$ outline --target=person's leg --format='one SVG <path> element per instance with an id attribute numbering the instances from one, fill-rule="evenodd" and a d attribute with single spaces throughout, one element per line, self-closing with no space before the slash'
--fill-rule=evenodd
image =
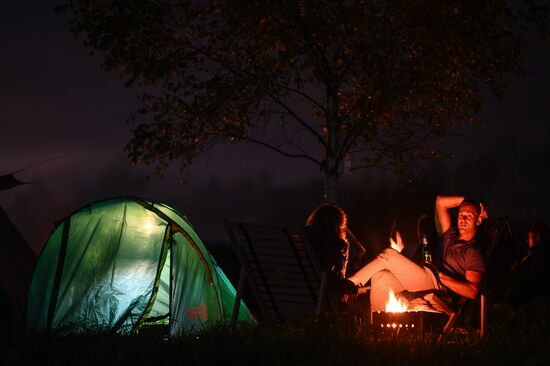
<path id="1" fill-rule="evenodd" d="M 392 273 L 402 286 L 402 290 L 415 291 L 421 291 L 438 288 L 437 280 L 430 270 L 413 262 L 393 249 L 388 248 L 383 251 L 373 260 L 348 279 L 358 285 L 363 285 L 368 282 L 375 273 L 382 271 L 388 271 Z"/>
<path id="2" fill-rule="evenodd" d="M 398 294 L 405 289 L 398 279 L 390 272 L 385 269 L 374 274 L 371 279 L 370 301 L 371 305 L 371 311 L 386 311 L 386 305 L 389 299 L 389 291 L 392 290 L 394 294 Z"/>

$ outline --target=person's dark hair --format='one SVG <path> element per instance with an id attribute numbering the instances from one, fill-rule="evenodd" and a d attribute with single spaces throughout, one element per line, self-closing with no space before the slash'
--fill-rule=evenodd
<path id="1" fill-rule="evenodd" d="M 312 226 L 321 227 L 335 232 L 334 233 L 339 237 L 347 241 L 346 239 L 347 225 L 347 216 L 343 210 L 339 206 L 332 204 L 322 204 L 314 210 L 308 217 L 306 221 L 306 226 Z"/>
<path id="2" fill-rule="evenodd" d="M 470 206 L 475 208 L 478 214 L 482 213 L 481 212 L 481 202 L 478 200 L 471 198 L 465 198 L 460 205 L 460 207 L 466 206 Z"/>

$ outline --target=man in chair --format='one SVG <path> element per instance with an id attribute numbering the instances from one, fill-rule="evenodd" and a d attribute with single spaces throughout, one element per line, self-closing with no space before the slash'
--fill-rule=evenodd
<path id="1" fill-rule="evenodd" d="M 437 196 L 435 206 L 435 213 L 436 229 L 441 238 L 441 242 L 436 255 L 436 268 L 432 270 L 430 265 L 418 265 L 400 253 L 403 246 L 399 233 L 396 234 L 396 240 L 390 239 L 392 247 L 384 250 L 373 260 L 348 279 L 357 285 L 364 285 L 371 279 L 371 311 L 384 311 L 389 295 L 389 289 L 397 294 L 403 291 L 416 292 L 434 290 L 449 290 L 461 296 L 475 298 L 479 292 L 485 268 L 484 257 L 480 246 L 475 237 L 478 227 L 487 216 L 487 212 L 481 203 L 459 196 Z M 452 227 L 449 210 L 459 206 L 457 229 Z"/>

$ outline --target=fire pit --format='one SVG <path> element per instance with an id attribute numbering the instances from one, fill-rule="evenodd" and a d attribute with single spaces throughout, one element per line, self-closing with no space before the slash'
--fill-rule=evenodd
<path id="1" fill-rule="evenodd" d="M 423 336 L 426 331 L 432 333 L 441 331 L 445 316 L 439 313 L 427 311 L 411 311 L 407 309 L 407 305 L 402 301 L 390 290 L 389 295 L 389 300 L 386 306 L 386 311 L 378 311 L 372 312 L 372 322 L 374 331 L 380 335 L 385 334 L 389 335 L 406 334 L 412 336 Z"/>
<path id="2" fill-rule="evenodd" d="M 424 328 L 424 316 L 425 312 L 408 311 L 402 312 L 383 312 L 379 311 L 372 314 L 373 324 L 374 330 L 379 334 L 387 334 L 406 333 L 412 335 L 422 335 Z"/>

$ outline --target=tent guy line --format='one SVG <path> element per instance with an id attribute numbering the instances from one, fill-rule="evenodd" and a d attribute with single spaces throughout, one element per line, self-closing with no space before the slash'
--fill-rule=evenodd
<path id="1" fill-rule="evenodd" d="M 8 190 L 15 187 L 23 185 L 32 184 L 56 180 L 72 176 L 75 174 L 69 175 L 65 175 L 43 179 L 30 181 L 24 181 L 19 179 L 15 177 L 15 174 L 43 165 L 45 165 L 51 162 L 64 158 L 77 152 L 79 152 L 88 148 L 87 145 L 79 148 L 51 157 L 18 169 L 7 174 L 0 176 L 0 191 L 4 190 Z"/>

